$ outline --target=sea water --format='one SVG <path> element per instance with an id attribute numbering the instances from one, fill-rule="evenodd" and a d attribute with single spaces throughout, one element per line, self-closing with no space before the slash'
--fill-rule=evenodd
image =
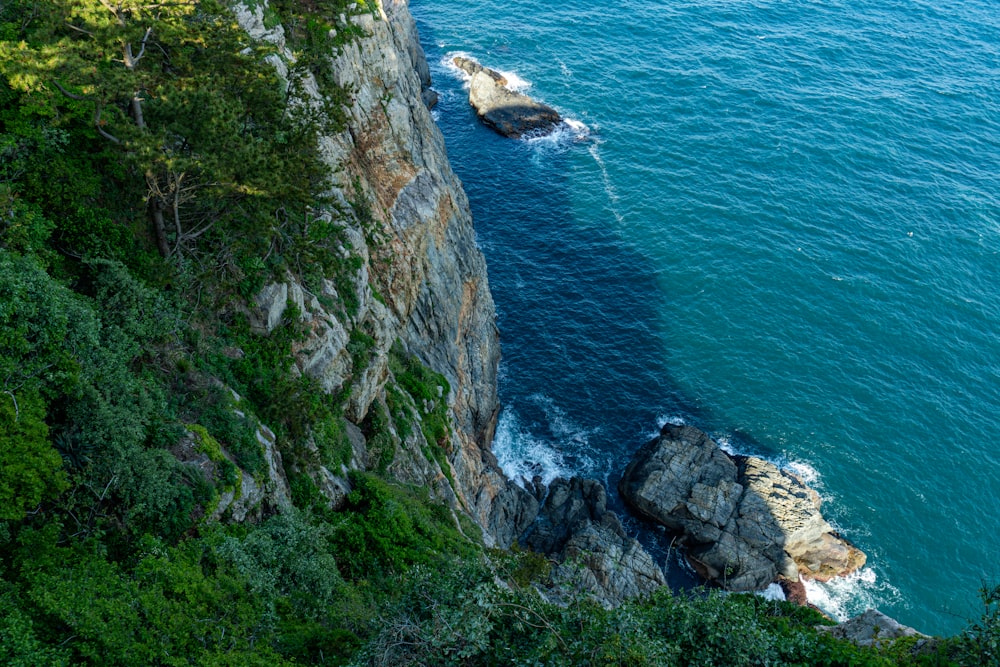
<path id="1" fill-rule="evenodd" d="M 705 428 L 730 450 L 761 455 L 799 472 L 821 493 L 826 517 L 870 556 L 867 567 L 847 579 L 810 587 L 810 598 L 840 618 L 874 606 L 927 633 L 954 633 L 978 612 L 977 590 L 983 581 L 1000 581 L 1000 38 L 1000 14 L 994 0 L 579 0 L 575 2 L 411 0 L 441 101 L 434 113 L 470 200 L 498 311 L 503 351 L 500 389 L 503 406 L 494 450 L 508 474 L 521 478 L 581 474 L 613 486 L 632 453 L 668 419 Z M 522 90 L 555 107 L 570 121 L 552 137 L 527 141 L 504 139 L 482 126 L 468 106 L 464 76 L 448 62 L 459 53 L 511 74 Z M 628 527 L 654 544 L 658 536 L 632 519 Z M 676 581 L 680 565 L 667 560 Z"/>

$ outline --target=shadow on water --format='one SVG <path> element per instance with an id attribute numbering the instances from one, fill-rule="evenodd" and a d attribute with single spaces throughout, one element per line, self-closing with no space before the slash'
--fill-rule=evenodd
<path id="1" fill-rule="evenodd" d="M 674 588 L 695 586 L 697 579 L 677 564 L 663 529 L 628 512 L 616 491 L 621 472 L 634 452 L 656 434 L 663 419 L 670 418 L 709 428 L 713 423 L 711 415 L 684 396 L 671 377 L 663 327 L 658 314 L 664 300 L 653 261 L 618 234 L 612 209 L 594 214 L 594 196 L 580 201 L 573 175 L 598 169 L 585 141 L 539 139 L 531 141 L 505 139 L 481 124 L 470 106 L 460 78 L 443 64 L 450 55 L 437 48 L 432 27 L 417 21 L 439 99 L 434 115 L 445 137 L 451 163 L 468 195 L 480 245 L 487 259 L 490 285 L 497 306 L 502 348 L 500 395 L 505 413 L 516 413 L 518 433 L 554 449 L 565 475 L 577 473 L 603 481 L 609 492 L 609 504 L 621 514 L 628 528 L 661 563 L 671 559 L 668 576 Z M 742 439 L 736 447 L 759 453 L 763 448 Z"/>

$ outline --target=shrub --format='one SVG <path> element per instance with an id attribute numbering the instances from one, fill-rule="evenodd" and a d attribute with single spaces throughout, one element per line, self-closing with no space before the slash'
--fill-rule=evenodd
<path id="1" fill-rule="evenodd" d="M 436 504 L 428 499 L 425 491 L 412 491 L 386 482 L 370 474 L 353 472 L 350 477 L 354 489 L 349 495 L 343 512 L 336 515 L 331 538 L 341 571 L 350 579 L 362 579 L 403 573 L 416 564 L 436 563 L 456 555 L 471 554 L 474 550 L 472 544 L 459 534 L 447 510 L 435 511 Z"/>

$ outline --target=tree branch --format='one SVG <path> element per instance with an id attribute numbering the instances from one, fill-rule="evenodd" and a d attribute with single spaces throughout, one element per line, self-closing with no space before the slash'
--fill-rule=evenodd
<path id="1" fill-rule="evenodd" d="M 94 125 L 100 135 L 116 144 L 120 145 L 122 144 L 121 140 L 107 132 L 102 128 L 100 122 L 101 118 L 102 108 L 99 103 L 95 103 Z"/>
<path id="2" fill-rule="evenodd" d="M 100 4 L 111 13 L 115 16 L 120 25 L 124 25 L 124 21 L 121 15 L 121 8 L 120 4 L 117 8 L 113 6 L 106 0 L 99 0 Z"/>
<path id="3" fill-rule="evenodd" d="M 173 210 L 173 214 L 176 232 L 177 236 L 174 249 L 172 253 L 176 252 L 177 248 L 181 245 L 183 237 L 179 211 L 180 203 L 181 182 L 184 177 L 184 173 L 175 177 L 174 187 Z"/>
<path id="4" fill-rule="evenodd" d="M 141 46 L 139 54 L 135 56 L 132 64 L 134 67 L 143 56 L 145 52 L 146 48 L 147 42 L 152 33 L 153 29 L 152 27 L 148 27 L 146 32 L 141 42 Z"/>
<path id="5" fill-rule="evenodd" d="M 91 101 L 90 98 L 75 94 L 70 92 L 60 84 L 57 80 L 53 79 L 52 82 L 62 94 L 71 99 L 79 101 Z"/>
<path id="6" fill-rule="evenodd" d="M 71 29 L 78 32 L 85 34 L 91 37 L 95 37 L 94 33 L 79 27 L 72 24 L 67 21 L 66 26 Z"/>
<path id="7" fill-rule="evenodd" d="M 15 410 L 15 423 L 17 423 L 19 419 L 19 407 L 15 396 L 12 391 L 3 392 L 10 396 L 14 404 Z"/>

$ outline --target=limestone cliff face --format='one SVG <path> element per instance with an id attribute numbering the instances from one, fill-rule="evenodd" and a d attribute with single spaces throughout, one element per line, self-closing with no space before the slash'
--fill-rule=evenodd
<path id="1" fill-rule="evenodd" d="M 355 213 L 346 232 L 351 244 L 342 251 L 361 259 L 352 287 L 358 307 L 351 316 L 329 312 L 322 297 L 337 297 L 337 286 L 326 282 L 322 294 L 310 294 L 295 276 L 261 291 L 251 315 L 261 330 L 269 330 L 279 322 L 288 301 L 295 302 L 312 332 L 296 353 L 297 369 L 314 377 L 332 394 L 349 388 L 347 419 L 359 425 L 375 404 L 385 405 L 385 388 L 394 382 L 388 363 L 390 349 L 396 340 L 428 367 L 445 376 L 450 385 L 449 404 L 454 427 L 447 471 L 427 455 L 420 431 L 396 439 L 396 453 L 388 471 L 403 481 L 424 485 L 478 522 L 484 529 L 487 542 L 507 546 L 534 516 L 535 500 L 504 478 L 489 450 L 498 411 L 496 378 L 500 349 L 484 259 L 477 246 L 468 201 L 448 161 L 443 139 L 424 103 L 430 74 L 405 0 L 384 0 L 378 13 L 346 17 L 365 33 L 332 55 L 339 84 L 350 92 L 347 129 L 337 135 L 322 137 L 321 148 L 335 180 L 334 197 Z M 282 28 L 264 28 L 263 5 L 236 10 L 240 23 L 252 36 L 274 43 L 281 53 L 273 62 L 282 74 L 294 57 L 286 48 Z M 316 471 L 317 481 L 333 502 L 344 492 L 343 471 Z M 353 331 L 362 333 L 371 346 L 363 361 L 349 349 Z M 351 466 L 366 467 L 363 443 Z M 317 95 L 314 82 L 305 80 L 303 95 Z"/>

